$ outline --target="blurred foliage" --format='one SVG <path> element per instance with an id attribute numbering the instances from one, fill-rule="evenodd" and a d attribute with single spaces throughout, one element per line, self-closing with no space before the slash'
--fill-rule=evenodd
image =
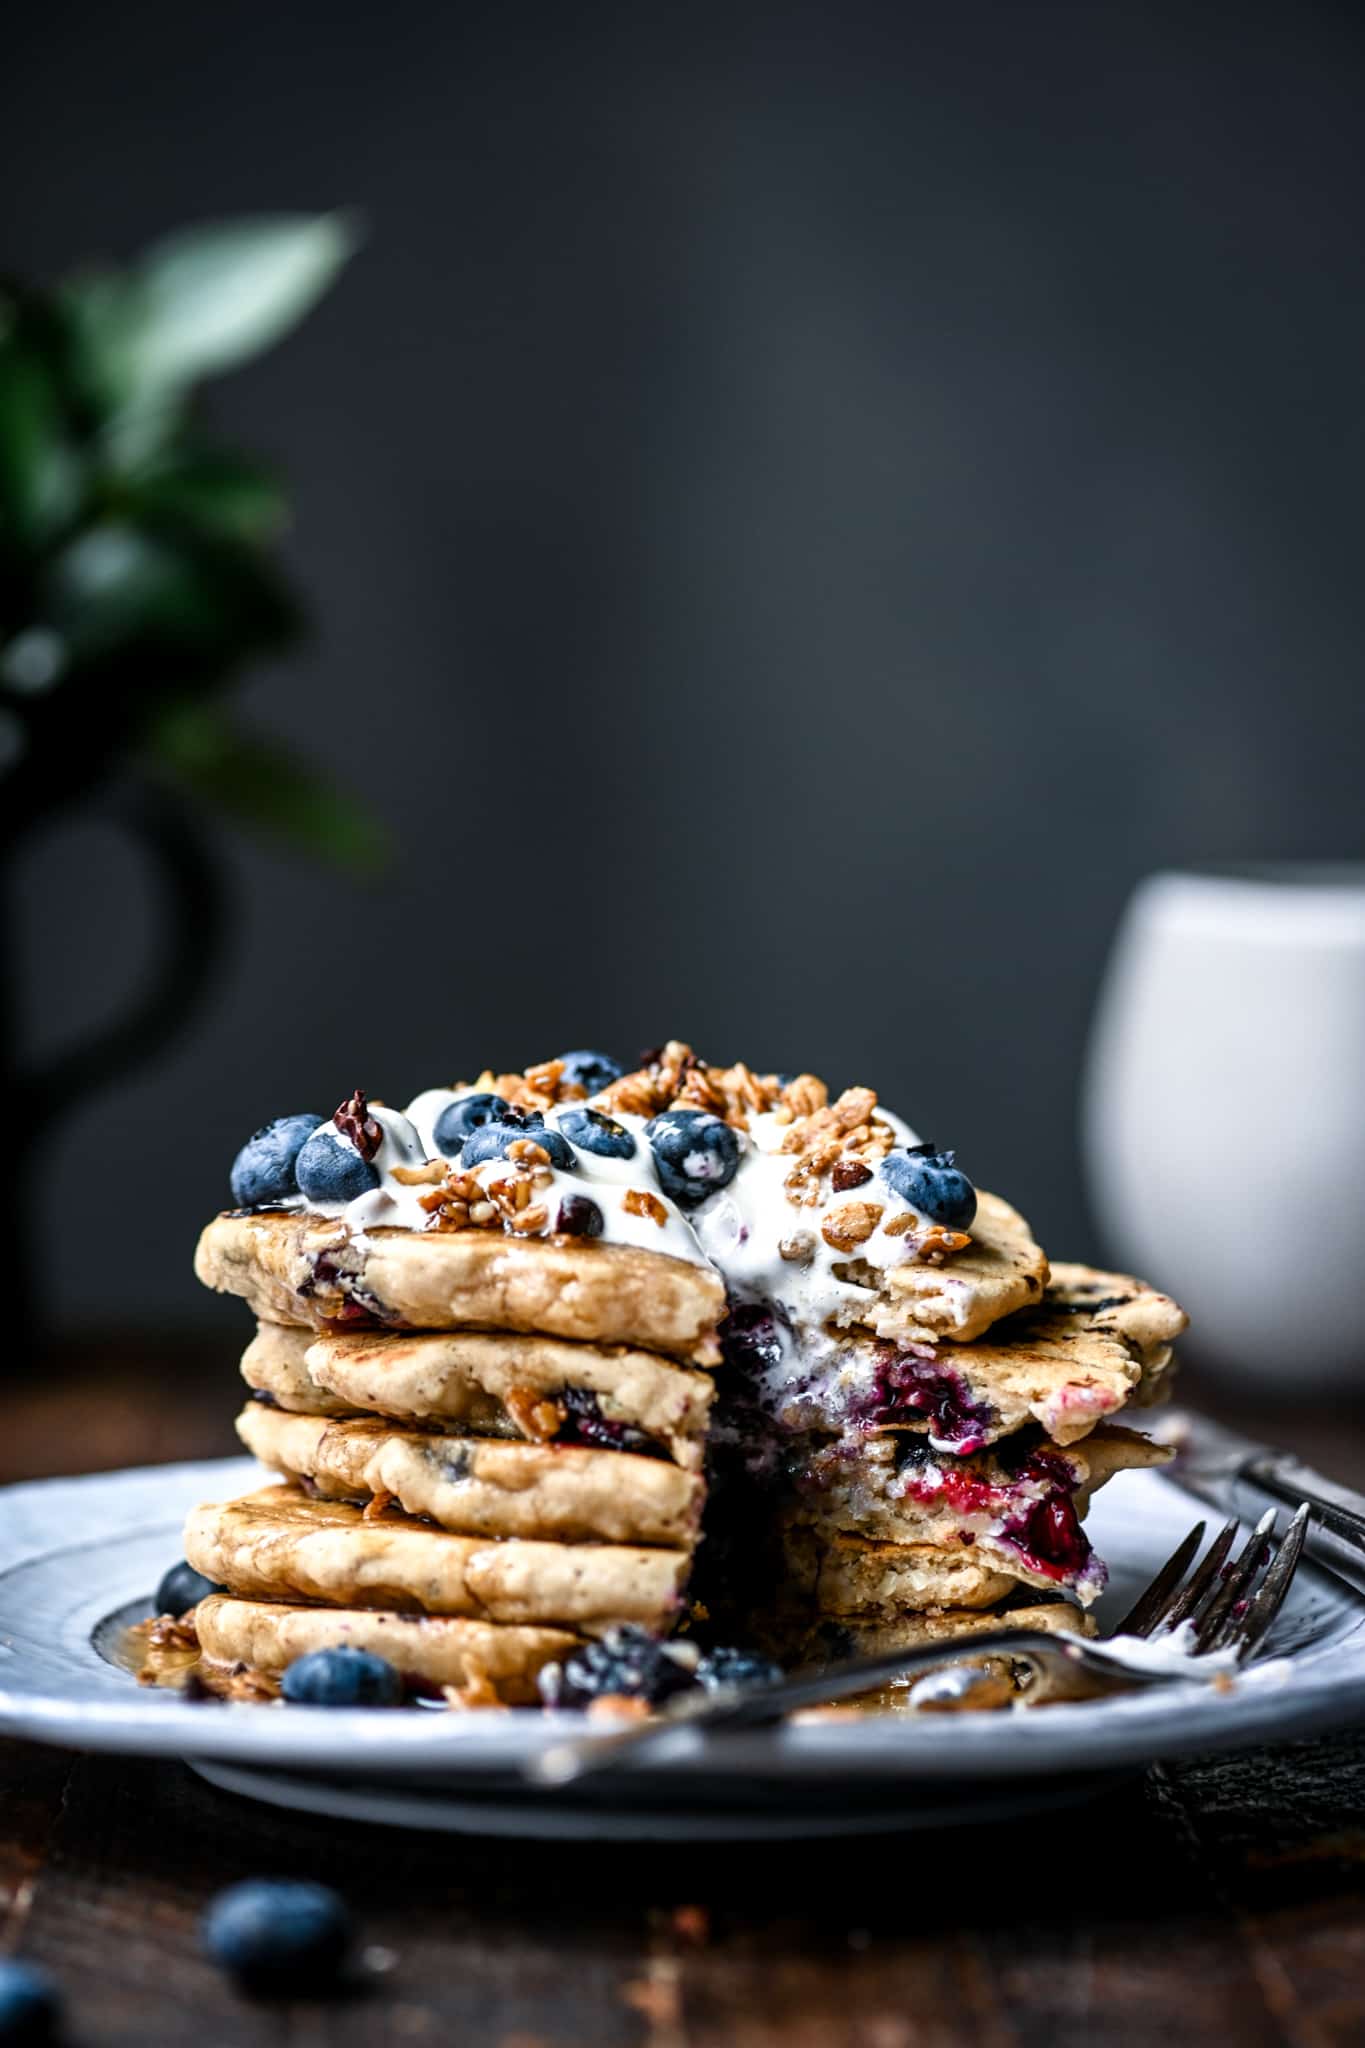
<path id="1" fill-rule="evenodd" d="M 382 832 L 364 810 L 267 738 L 240 729 L 222 699 L 249 663 L 297 645 L 305 620 L 275 551 L 290 510 L 282 483 L 264 464 L 206 438 L 195 414 L 198 383 L 247 362 L 287 334 L 330 287 L 355 245 L 349 223 L 333 215 L 265 217 L 198 228 L 158 243 L 128 269 L 88 271 L 47 290 L 0 279 L 0 806 L 27 771 L 89 773 L 130 752 L 253 827 L 351 868 L 372 868 L 383 854 Z"/>

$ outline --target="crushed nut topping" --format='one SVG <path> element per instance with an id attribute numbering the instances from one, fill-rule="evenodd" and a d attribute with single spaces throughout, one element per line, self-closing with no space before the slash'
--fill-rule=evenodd
<path id="1" fill-rule="evenodd" d="M 334 1111 L 332 1121 L 340 1133 L 351 1141 L 362 1158 L 369 1162 L 375 1157 L 383 1141 L 383 1131 L 378 1121 L 369 1114 L 368 1098 L 364 1091 L 358 1089 Z"/>
<path id="2" fill-rule="evenodd" d="M 835 1103 L 817 1109 L 793 1124 L 784 1137 L 780 1149 L 785 1153 L 806 1154 L 833 1137 L 841 1143 L 860 1127 L 868 1125 L 877 1101 L 876 1092 L 870 1089 L 856 1087 L 845 1090 Z"/>
<path id="3" fill-rule="evenodd" d="M 777 1114 L 782 1120 L 790 1122 L 806 1118 L 825 1107 L 828 1102 L 828 1090 L 826 1084 L 814 1075 L 800 1074 L 780 1090 Z"/>
<path id="4" fill-rule="evenodd" d="M 443 1685 L 441 1692 L 448 1708 L 454 1711 L 475 1711 L 501 1707 L 502 1700 L 495 1684 L 479 1665 L 469 1662 L 464 1682 L 461 1686 Z"/>
<path id="5" fill-rule="evenodd" d="M 647 1702 L 635 1696 L 622 1694 L 602 1694 L 591 1700 L 587 1708 L 587 1719 L 594 1720 L 638 1721 L 650 1718 L 652 1710 Z"/>
<path id="6" fill-rule="evenodd" d="M 565 1419 L 565 1410 L 559 1403 L 530 1388 L 513 1386 L 505 1395 L 504 1404 L 508 1414 L 523 1436 L 533 1441 L 550 1441 L 557 1435 Z"/>
<path id="7" fill-rule="evenodd" d="M 433 1158 L 419 1166 L 411 1167 L 396 1165 L 390 1169 L 391 1177 L 402 1186 L 438 1186 L 445 1180 L 449 1169 L 447 1161 Z"/>
<path id="8" fill-rule="evenodd" d="M 826 1242 L 838 1251 L 848 1252 L 867 1240 L 875 1231 L 883 1213 L 882 1205 L 869 1202 L 850 1202 L 828 1212 L 822 1221 L 821 1230 Z"/>
<path id="9" fill-rule="evenodd" d="M 365 1504 L 361 1516 L 366 1522 L 380 1519 L 396 1504 L 397 1496 L 391 1492 L 381 1489 L 373 1494 Z"/>
<path id="10" fill-rule="evenodd" d="M 873 1178 L 872 1169 L 859 1159 L 848 1157 L 842 1157 L 835 1162 L 832 1171 L 832 1187 L 837 1192 L 846 1192 L 865 1184 Z"/>
<path id="11" fill-rule="evenodd" d="M 816 1249 L 816 1241 L 813 1235 L 807 1232 L 799 1232 L 780 1240 L 778 1248 L 780 1257 L 785 1261 L 793 1263 L 804 1263 L 810 1260 Z"/>
<path id="12" fill-rule="evenodd" d="M 668 1219 L 667 1211 L 662 1201 L 650 1191 L 632 1188 L 627 1191 L 623 1199 L 622 1208 L 625 1213 L 649 1218 L 661 1228 L 666 1226 Z"/>
<path id="13" fill-rule="evenodd" d="M 919 1263 L 940 1264 L 945 1259 L 966 1248 L 973 1241 L 967 1233 L 936 1227 L 931 1229 L 918 1239 L 914 1247 L 913 1256 Z"/>

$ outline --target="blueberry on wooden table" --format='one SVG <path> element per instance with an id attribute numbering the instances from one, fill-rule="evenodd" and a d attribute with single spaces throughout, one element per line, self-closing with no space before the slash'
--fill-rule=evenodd
<path id="1" fill-rule="evenodd" d="M 733 1180 L 739 1165 L 739 1144 L 735 1131 L 721 1119 L 704 1111 L 670 1110 L 655 1117 L 645 1126 L 663 1191 L 682 1207 L 694 1207 Z"/>
<path id="2" fill-rule="evenodd" d="M 60 1995 L 54 1980 L 40 1967 L 15 1958 L 0 1958 L 0 2043 L 9 2048 L 46 2043 L 54 2040 L 60 2012 Z"/>
<path id="3" fill-rule="evenodd" d="M 880 1174 L 891 1190 L 933 1222 L 946 1229 L 967 1230 L 976 1216 L 977 1196 L 971 1181 L 956 1166 L 953 1150 L 939 1151 L 930 1143 L 908 1148 L 895 1148 L 881 1162 Z"/>
<path id="4" fill-rule="evenodd" d="M 301 1995 L 329 1988 L 337 1981 L 352 1946 L 352 1925 L 346 1905 L 334 1890 L 305 1880 L 255 1879 L 240 1882 L 217 1894 L 207 1909 L 202 1924 L 203 1944 L 210 1957 L 248 1990 L 263 1995 Z"/>
<path id="5" fill-rule="evenodd" d="M 591 1096 L 600 1092 L 621 1076 L 624 1071 L 620 1063 L 608 1055 L 597 1051 L 579 1049 L 559 1055 L 563 1068 L 562 1081 L 583 1087 L 586 1093 Z"/>
<path id="6" fill-rule="evenodd" d="M 230 1184 L 234 1202 L 240 1207 L 263 1206 L 288 1199 L 299 1192 L 296 1174 L 297 1156 L 322 1119 L 314 1115 L 303 1113 L 278 1117 L 254 1133 L 238 1153 L 231 1169 Z"/>
<path id="7" fill-rule="evenodd" d="M 184 1559 L 168 1569 L 159 1583 L 155 1597 L 155 1612 L 159 1615 L 169 1615 L 178 1619 L 205 1598 L 226 1591 L 225 1587 L 216 1583 L 197 1571 Z"/>
<path id="8" fill-rule="evenodd" d="M 280 1689 L 286 1702 L 331 1707 L 391 1707 L 401 1702 L 404 1687 L 399 1673 L 385 1658 L 354 1646 L 336 1646 L 311 1651 L 294 1660 L 285 1670 Z"/>

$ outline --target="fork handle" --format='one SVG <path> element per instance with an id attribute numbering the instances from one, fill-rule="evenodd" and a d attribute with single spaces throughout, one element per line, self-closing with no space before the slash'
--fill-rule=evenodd
<path id="1" fill-rule="evenodd" d="M 1352 1579 L 1357 1586 L 1365 1589 L 1365 1498 L 1323 1476 L 1290 1455 L 1271 1452 L 1247 1458 L 1239 1475 L 1279 1502 L 1294 1508 L 1306 1502 L 1312 1511 L 1313 1524 L 1308 1537 L 1308 1550 L 1336 1571 Z"/>

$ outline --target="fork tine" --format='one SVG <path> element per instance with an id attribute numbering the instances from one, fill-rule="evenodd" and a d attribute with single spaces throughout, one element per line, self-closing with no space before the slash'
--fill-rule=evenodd
<path id="1" fill-rule="evenodd" d="M 1236 1640 L 1238 1663 L 1246 1662 L 1254 1653 L 1268 1632 L 1282 1605 L 1301 1558 L 1306 1538 L 1311 1510 L 1305 1502 L 1299 1507 L 1273 1560 Z"/>
<path id="2" fill-rule="evenodd" d="M 1174 1629 L 1192 1614 L 1215 1584 L 1240 1525 L 1235 1516 L 1227 1522 L 1219 1532 L 1202 1563 L 1162 1616 L 1159 1626 L 1163 1632 Z"/>
<path id="3" fill-rule="evenodd" d="M 1197 1552 L 1206 1532 L 1206 1522 L 1200 1521 L 1187 1535 L 1112 1633 L 1145 1638 L 1153 1632 Z"/>
<path id="4" fill-rule="evenodd" d="M 1246 1612 L 1245 1598 L 1259 1571 L 1272 1551 L 1276 1512 L 1272 1507 L 1263 1515 L 1233 1568 L 1229 1570 L 1198 1620 L 1194 1646 L 1196 1655 L 1214 1648 L 1235 1633 Z"/>

